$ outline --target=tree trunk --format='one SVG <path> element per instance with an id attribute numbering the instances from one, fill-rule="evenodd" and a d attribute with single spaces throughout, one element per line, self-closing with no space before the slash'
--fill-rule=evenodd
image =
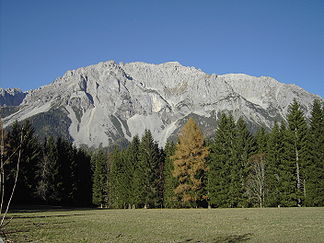
<path id="1" fill-rule="evenodd" d="M 300 190 L 301 186 L 300 174 L 299 161 L 299 153 L 297 148 L 297 144 L 296 144 L 297 142 L 295 141 L 295 147 L 296 169 L 297 185 L 297 203 L 298 207 L 301 207 L 301 199 L 299 195 Z M 297 132 L 295 129 L 295 139 L 297 139 L 297 135 L 296 132 Z"/>
<path id="2" fill-rule="evenodd" d="M 306 181 L 304 178 L 303 183 L 303 189 L 304 195 L 304 199 L 306 199 Z"/>

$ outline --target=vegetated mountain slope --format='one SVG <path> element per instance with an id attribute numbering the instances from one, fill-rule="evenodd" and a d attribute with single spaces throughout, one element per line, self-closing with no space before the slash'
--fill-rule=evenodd
<path id="1" fill-rule="evenodd" d="M 243 74 L 211 75 L 193 67 L 186 67 L 176 62 L 157 64 L 140 63 L 140 62 L 118 64 L 113 61 L 109 61 L 67 72 L 62 76 L 50 84 L 29 92 L 20 105 L 19 110 L 4 118 L 5 126 L 9 126 L 14 120 L 32 119 L 37 125 L 38 132 L 43 135 L 50 134 L 58 134 L 67 136 L 78 145 L 84 144 L 90 146 L 108 146 L 116 142 L 122 143 L 130 139 L 137 134 L 142 135 L 145 129 L 150 129 L 155 139 L 162 145 L 171 137 L 175 136 L 179 129 L 189 116 L 193 116 L 198 122 L 207 137 L 213 134 L 219 114 L 224 111 L 232 113 L 236 119 L 242 115 L 252 128 L 259 126 L 271 127 L 274 122 L 283 120 L 289 105 L 295 97 L 301 104 L 308 116 L 313 99 L 318 97 L 294 85 L 283 84 L 269 77 L 255 77 Z"/>

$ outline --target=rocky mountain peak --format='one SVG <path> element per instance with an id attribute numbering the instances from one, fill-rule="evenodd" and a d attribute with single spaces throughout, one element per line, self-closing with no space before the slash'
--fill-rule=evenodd
<path id="1" fill-rule="evenodd" d="M 21 89 L 15 88 L 10 88 L 6 89 L 0 88 L 0 106 L 17 106 L 21 104 L 27 93 L 23 92 Z"/>
<path id="2" fill-rule="evenodd" d="M 255 77 L 244 74 L 208 74 L 196 68 L 184 66 L 177 62 L 170 62 L 158 64 L 152 64 L 140 62 L 124 63 L 117 64 L 113 61 L 108 61 L 68 71 L 64 75 L 48 85 L 29 92 L 23 101 L 21 108 L 16 112 L 5 118 L 5 126 L 10 125 L 14 120 L 35 119 L 40 126 L 46 127 L 46 121 L 42 117 L 46 116 L 60 128 L 64 122 L 65 131 L 77 145 L 85 144 L 89 146 L 108 146 L 116 142 L 130 141 L 135 134 L 142 135 L 145 129 L 150 129 L 155 139 L 162 145 L 170 138 L 176 135 L 178 131 L 188 117 L 194 117 L 202 128 L 206 136 L 212 135 L 216 126 L 216 120 L 222 111 L 232 113 L 236 119 L 241 116 L 249 123 L 251 128 L 259 126 L 271 127 L 275 121 L 283 120 L 289 105 L 295 97 L 308 115 L 313 100 L 318 97 L 298 87 L 281 83 L 269 77 Z"/>

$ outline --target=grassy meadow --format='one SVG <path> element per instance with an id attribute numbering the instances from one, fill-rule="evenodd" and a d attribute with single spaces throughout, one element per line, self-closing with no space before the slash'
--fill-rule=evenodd
<path id="1" fill-rule="evenodd" d="M 252 208 L 250 209 L 152 209 L 118 210 L 99 209 L 93 210 L 73 210 L 19 211 L 10 214 L 13 218 L 12 222 L 6 227 L 7 237 L 12 242 L 89 242 L 93 243 L 128 242 L 231 242 L 324 242 L 324 208 L 268 208 L 262 209 Z"/>

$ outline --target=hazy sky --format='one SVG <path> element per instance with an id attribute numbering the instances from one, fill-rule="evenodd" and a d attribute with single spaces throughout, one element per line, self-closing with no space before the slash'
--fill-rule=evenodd
<path id="1" fill-rule="evenodd" d="M 271 76 L 282 82 L 294 83 L 311 92 L 324 96 L 324 0 L 235 0 L 194 0 L 151 0 L 147 1 L 137 0 L 124 1 L 120 0 L 87 0 L 0 0 L 0 88 L 16 87 L 26 90 L 48 84 L 68 70 L 112 59 L 118 62 L 140 61 L 154 63 L 177 61 L 184 65 L 197 67 L 208 73 L 245 73 L 258 76 Z"/>

